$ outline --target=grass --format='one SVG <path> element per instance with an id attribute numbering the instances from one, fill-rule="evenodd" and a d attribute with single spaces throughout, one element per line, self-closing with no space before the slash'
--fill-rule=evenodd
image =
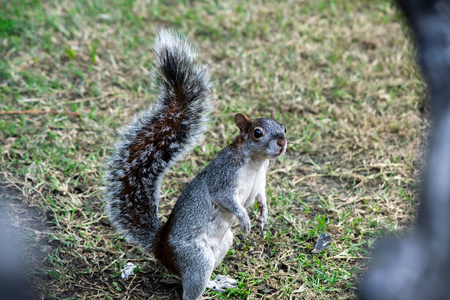
<path id="1" fill-rule="evenodd" d="M 272 107 L 277 109 L 277 119 L 287 127 L 289 147 L 285 156 L 271 163 L 268 175 L 269 218 L 264 239 L 255 232 L 245 237 L 237 233 L 233 247 L 214 274 L 227 274 L 239 280 L 238 288 L 224 293 L 206 292 L 203 299 L 355 299 L 360 275 L 366 267 L 374 242 L 386 231 L 400 232 L 413 221 L 417 195 L 417 167 L 420 161 L 421 135 L 426 123 L 419 112 L 426 93 L 414 62 L 414 50 L 399 13 L 389 1 L 239 1 L 201 2 L 178 1 L 132 1 L 0 0 L 0 111 L 55 110 L 60 114 L 28 114 L 0 115 L 0 171 L 7 180 L 21 189 L 24 206 L 38 206 L 48 227 L 27 238 L 31 244 L 52 243 L 33 280 L 43 299 L 170 299 L 180 295 L 180 287 L 151 256 L 128 244 L 111 228 L 102 210 L 102 162 L 114 143 L 118 129 L 154 99 L 149 82 L 149 67 L 154 57 L 149 47 L 158 26 L 170 26 L 198 43 L 201 60 L 210 62 L 212 77 L 216 80 L 214 89 L 215 107 L 214 116 L 204 142 L 186 159 L 175 166 L 165 178 L 161 204 L 162 218 L 166 218 L 181 188 L 238 133 L 232 122 L 234 113 L 242 112 L 254 117 L 268 116 Z M 333 234 L 333 246 L 317 255 L 310 253 L 321 232 Z M 135 276 L 127 281 L 120 280 L 120 269 L 128 260 L 140 266 Z M 66 111 L 75 112 L 81 116 L 67 115 Z"/>

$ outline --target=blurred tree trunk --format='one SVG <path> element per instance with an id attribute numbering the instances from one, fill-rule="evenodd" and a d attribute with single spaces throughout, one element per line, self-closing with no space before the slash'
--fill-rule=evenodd
<path id="1" fill-rule="evenodd" d="M 450 299 L 450 111 L 450 1 L 404 0 L 398 0 L 399 7 L 403 12 L 413 33 L 417 47 L 417 58 L 428 86 L 430 105 L 431 131 L 429 141 L 429 147 L 418 217 L 414 234 L 399 240 L 392 240 L 386 239 L 380 243 L 375 253 L 374 260 L 362 284 L 361 291 L 361 297 L 368 300 L 389 299 L 419 300 L 428 299 Z"/>

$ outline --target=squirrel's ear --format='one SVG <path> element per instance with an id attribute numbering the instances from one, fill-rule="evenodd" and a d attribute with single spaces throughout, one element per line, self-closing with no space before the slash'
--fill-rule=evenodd
<path id="1" fill-rule="evenodd" d="M 239 113 L 234 116 L 234 121 L 237 126 L 240 130 L 242 135 L 246 135 L 250 126 L 252 120 L 243 114 L 241 114 Z"/>
<path id="2" fill-rule="evenodd" d="M 270 119 L 274 119 L 275 117 L 275 108 L 272 108 L 271 115 L 270 114 Z"/>

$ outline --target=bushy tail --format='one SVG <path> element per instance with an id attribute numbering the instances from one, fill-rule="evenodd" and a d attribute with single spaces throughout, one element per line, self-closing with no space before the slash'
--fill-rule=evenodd
<path id="1" fill-rule="evenodd" d="M 107 163 L 106 182 L 107 199 L 106 212 L 112 222 L 128 241 L 138 243 L 146 250 L 150 250 L 151 244 L 160 225 L 158 217 L 158 204 L 160 196 L 160 189 L 163 177 L 168 168 L 190 151 L 198 142 L 206 128 L 207 120 L 211 104 L 211 83 L 207 66 L 196 62 L 196 52 L 186 39 L 182 38 L 170 30 L 164 29 L 159 31 L 153 48 L 156 55 L 156 64 L 154 72 L 154 82 L 158 97 L 153 105 L 146 111 L 132 121 L 122 132 L 120 141 L 116 143 L 113 153 Z"/>

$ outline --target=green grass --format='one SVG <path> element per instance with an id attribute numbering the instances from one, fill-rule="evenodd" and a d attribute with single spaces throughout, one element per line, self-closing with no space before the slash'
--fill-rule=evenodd
<path id="1" fill-rule="evenodd" d="M 285 156 L 271 163 L 268 175 L 269 218 L 264 239 L 255 232 L 245 237 L 237 235 L 233 248 L 214 274 L 227 274 L 239 280 L 238 288 L 224 293 L 205 292 L 204 299 L 355 299 L 359 276 L 369 261 L 370 249 L 384 231 L 399 232 L 412 222 L 417 195 L 417 167 L 420 163 L 421 136 L 425 122 L 419 112 L 426 91 L 414 63 L 414 50 L 398 11 L 387 1 L 239 1 L 201 2 L 175 1 L 162 2 L 130 1 L 0 0 L 0 111 L 53 110 L 61 113 L 0 115 L 0 172 L 23 191 L 24 206 L 40 206 L 50 227 L 35 239 L 55 242 L 39 273 L 34 279 L 44 297 L 50 299 L 155 299 L 170 298 L 180 294 L 180 288 L 152 257 L 126 242 L 109 226 L 102 209 L 102 165 L 117 136 L 117 130 L 154 99 L 149 80 L 149 69 L 154 57 L 149 47 L 158 26 L 170 26 L 198 43 L 201 60 L 208 62 L 215 82 L 214 95 L 216 107 L 205 141 L 167 175 L 162 193 L 162 219 L 166 218 L 181 188 L 238 133 L 232 122 L 234 113 L 241 112 L 256 117 L 269 115 L 272 107 L 277 109 L 276 119 L 286 125 L 289 147 Z M 317 255 L 310 253 L 321 232 L 333 234 L 332 247 Z M 132 280 L 119 281 L 119 270 L 128 260 L 138 264 L 140 269 Z M 67 115 L 68 110 L 81 116 Z"/>

